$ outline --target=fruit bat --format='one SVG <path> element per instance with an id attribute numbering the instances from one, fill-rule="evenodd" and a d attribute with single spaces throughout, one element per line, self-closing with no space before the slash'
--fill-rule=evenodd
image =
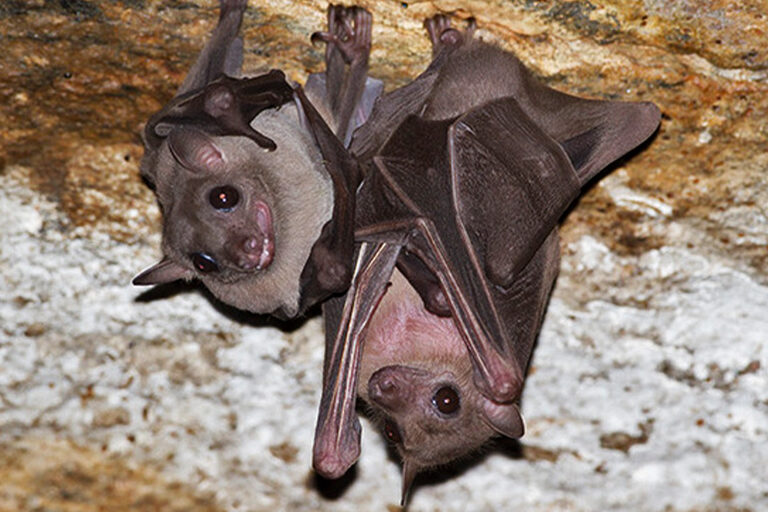
<path id="1" fill-rule="evenodd" d="M 246 0 L 221 0 L 219 23 L 174 98 L 147 122 L 144 132 L 145 153 L 141 163 L 142 176 L 153 186 L 163 214 L 162 260 L 133 279 L 135 285 L 161 284 L 181 279 L 200 279 L 222 302 L 253 312 L 292 318 L 331 294 L 342 292 L 349 286 L 354 247 L 354 201 L 360 177 L 357 164 L 344 147 L 355 127 L 363 123 L 381 89 L 381 83 L 366 77 L 370 44 L 370 14 L 361 9 L 330 6 L 328 12 L 328 31 L 315 34 L 312 39 L 326 41 L 326 71 L 310 77 L 306 91 L 287 82 L 282 72 L 276 70 L 252 78 L 238 78 L 242 65 L 243 42 L 238 35 Z"/>
<path id="2" fill-rule="evenodd" d="M 474 23 L 463 32 L 451 27 L 448 17 L 439 15 L 424 22 L 433 45 L 433 62 L 414 82 L 381 96 L 366 122 L 355 131 L 349 147 L 360 163 L 364 178 L 356 197 L 354 278 L 346 294 L 325 301 L 326 349 L 323 388 L 312 461 L 317 472 L 332 479 L 341 476 L 359 457 L 360 427 L 354 411 L 357 394 L 368 404 L 404 461 L 403 500 L 416 472 L 446 463 L 473 451 L 495 434 L 517 438 L 525 432 L 519 404 L 528 363 L 559 264 L 558 221 L 586 184 L 607 165 L 637 147 L 656 130 L 661 116 L 654 104 L 581 99 L 541 85 L 515 56 L 473 37 Z"/>

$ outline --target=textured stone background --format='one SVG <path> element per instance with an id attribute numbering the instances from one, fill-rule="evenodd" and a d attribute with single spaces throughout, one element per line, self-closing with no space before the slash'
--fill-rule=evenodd
<path id="1" fill-rule="evenodd" d="M 586 194 L 563 222 L 563 265 L 534 358 L 523 402 L 529 430 L 521 443 L 503 443 L 460 467 L 418 480 L 409 509 L 416 511 L 510 510 L 541 511 L 768 511 L 768 343 L 768 154 L 766 150 L 768 91 L 768 1 L 475 1 L 362 2 L 376 17 L 371 74 L 385 79 L 390 88 L 405 82 L 428 63 L 429 48 L 420 20 L 439 11 L 477 17 L 481 36 L 513 51 L 545 81 L 562 90 L 593 97 L 653 100 L 664 113 L 661 130 L 645 150 L 622 162 Z M 217 18 L 215 0 L 4 0 L 0 5 L 0 394 L 0 511 L 398 510 L 399 469 L 378 435 L 364 422 L 363 455 L 355 471 L 341 483 L 318 482 L 310 471 L 310 450 L 320 378 L 322 338 L 318 317 L 282 326 L 224 308 L 190 285 L 148 292 L 130 287 L 130 278 L 159 255 L 158 212 L 151 194 L 138 178 L 139 130 L 144 120 L 171 96 Z M 325 2 L 264 2 L 250 7 L 244 20 L 248 68 L 280 67 L 298 81 L 321 66 L 322 49 L 309 46 L 308 35 L 323 25 Z"/>

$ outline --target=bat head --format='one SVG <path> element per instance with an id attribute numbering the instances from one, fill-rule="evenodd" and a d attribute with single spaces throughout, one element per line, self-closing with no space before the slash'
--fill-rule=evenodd
<path id="1" fill-rule="evenodd" d="M 174 126 L 155 150 L 146 152 L 141 171 L 155 184 L 155 190 L 163 215 L 163 260 L 134 278 L 134 284 L 158 284 L 180 279 L 198 278 L 220 299 L 239 308 L 260 313 L 272 312 L 280 308 L 289 315 L 296 314 L 300 291 L 299 279 L 313 245 L 320 235 L 323 225 L 330 219 L 333 206 L 333 190 L 330 178 L 322 165 L 322 157 L 311 135 L 301 123 L 297 105 L 290 103 L 279 108 L 263 110 L 250 124 L 275 143 L 275 147 L 266 149 L 246 136 L 219 136 L 191 126 Z"/>
<path id="2" fill-rule="evenodd" d="M 431 361 L 432 368 L 398 365 L 384 366 L 373 373 L 368 381 L 367 400 L 374 410 L 374 416 L 380 424 L 386 438 L 395 446 L 403 461 L 406 475 L 413 474 L 421 470 L 449 463 L 477 451 L 491 438 L 498 435 L 516 438 L 523 436 L 524 425 L 518 406 L 514 403 L 498 404 L 481 395 L 473 384 L 471 363 L 466 358 L 437 368 Z"/>
<path id="3" fill-rule="evenodd" d="M 446 464 L 476 452 L 490 439 L 498 435 L 517 438 L 524 434 L 524 423 L 516 403 L 496 403 L 483 396 L 474 384 L 472 363 L 456 326 L 451 318 L 437 316 L 425 310 L 420 298 L 399 272 L 394 272 L 392 283 L 373 317 L 366 337 L 361 364 L 358 392 L 370 407 L 372 417 L 380 426 L 386 438 L 394 445 L 404 463 L 404 497 L 415 475 L 422 470 Z"/>

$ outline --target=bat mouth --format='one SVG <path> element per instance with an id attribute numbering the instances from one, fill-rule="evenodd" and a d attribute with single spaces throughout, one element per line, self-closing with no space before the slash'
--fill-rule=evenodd
<path id="1" fill-rule="evenodd" d="M 274 258 L 275 246 L 274 229 L 271 211 L 267 204 L 262 201 L 257 201 L 253 207 L 253 229 L 240 244 L 239 259 L 238 257 L 237 264 L 240 269 L 247 271 L 259 270 L 264 270 L 269 267 Z"/>

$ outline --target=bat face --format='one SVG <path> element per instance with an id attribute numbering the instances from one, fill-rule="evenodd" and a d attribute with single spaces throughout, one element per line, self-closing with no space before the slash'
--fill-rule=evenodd
<path id="1" fill-rule="evenodd" d="M 471 384 L 471 366 L 465 363 L 464 368 L 447 366 L 430 370 L 414 366 L 391 365 L 383 367 L 376 371 L 368 381 L 367 396 L 375 411 L 374 417 L 380 416 L 379 422 L 386 438 L 395 445 L 405 465 L 415 471 L 451 462 L 475 451 L 496 434 L 483 420 L 482 399 Z"/>
<path id="2" fill-rule="evenodd" d="M 150 154 L 142 164 L 146 174 L 154 176 L 157 196 L 163 212 L 163 243 L 164 261 L 137 277 L 139 284 L 154 284 L 179 279 L 199 278 L 218 298 L 239 308 L 256 312 L 270 312 L 281 307 L 290 314 L 298 308 L 300 275 L 324 224 L 330 219 L 333 206 L 333 191 L 330 178 L 321 163 L 322 158 L 310 134 L 301 126 L 296 105 L 290 104 L 278 109 L 264 110 L 251 125 L 276 142 L 275 150 L 267 151 L 246 137 L 232 136 L 212 136 L 201 130 L 189 127 L 174 127 L 155 154 Z"/>
<path id="3" fill-rule="evenodd" d="M 244 310 L 289 318 L 349 287 L 354 246 L 354 192 L 360 180 L 359 166 L 329 126 L 339 115 L 336 110 L 323 109 L 331 118 L 324 118 L 298 85 L 291 85 L 281 70 L 241 78 L 243 42 L 239 34 L 246 0 L 220 0 L 220 20 L 174 98 L 148 120 L 143 132 L 145 151 L 140 172 L 153 185 L 163 213 L 163 259 L 133 279 L 134 285 L 149 285 L 198 278 L 223 302 Z M 316 80 L 323 100 L 337 93 L 343 78 L 331 72 L 335 80 Z M 358 98 L 356 88 L 340 108 L 354 112 Z M 366 59 L 355 83 L 364 84 Z"/>
<path id="4" fill-rule="evenodd" d="M 437 316 L 425 310 L 420 297 L 397 270 L 392 277 L 392 283 L 372 319 L 364 344 L 358 389 L 361 396 L 372 409 L 372 417 L 379 423 L 386 438 L 394 444 L 404 462 L 406 478 L 423 469 L 447 463 L 477 451 L 489 439 L 499 434 L 520 437 L 524 428 L 516 404 L 497 404 L 481 395 L 473 383 L 473 367 L 458 329 L 451 318 Z"/>

